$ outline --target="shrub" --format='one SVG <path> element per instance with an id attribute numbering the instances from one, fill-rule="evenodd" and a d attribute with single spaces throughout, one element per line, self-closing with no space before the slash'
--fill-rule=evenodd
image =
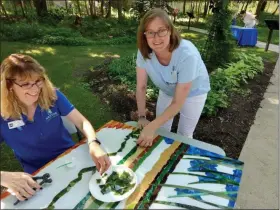
<path id="1" fill-rule="evenodd" d="M 20 23 L 8 24 L 3 24 L 1 28 L 0 26 L 0 32 L 1 40 L 6 41 L 19 41 L 28 40 L 34 38 L 39 38 L 43 33 L 43 29 L 40 28 L 38 24 L 30 24 L 23 22 L 18 22 Z"/>
<path id="2" fill-rule="evenodd" d="M 8 25 L 4 23 L 0 30 L 0 34 L 1 40 L 10 41 L 31 41 L 38 44 L 62 45 L 70 45 L 74 46 L 87 45 L 93 44 L 94 42 L 81 36 L 79 32 L 69 28 L 65 28 L 61 27 L 59 28 L 53 27 L 41 26 L 35 23 L 31 24 L 28 24 L 24 22 L 16 23 Z"/>
<path id="3" fill-rule="evenodd" d="M 223 65 L 230 62 L 231 60 L 233 49 L 234 44 L 230 28 L 232 15 L 228 7 L 228 0 L 224 0 L 222 1 L 215 1 L 215 6 L 216 12 L 213 7 L 214 12 L 212 17 L 208 19 L 207 23 L 208 27 L 208 37 L 205 43 L 205 46 L 202 55 L 207 67 L 210 72 L 220 67 L 224 67 Z"/>
<path id="4" fill-rule="evenodd" d="M 108 38 L 106 39 L 93 41 L 94 44 L 97 45 L 114 45 L 125 44 L 136 43 L 136 37 L 119 37 L 115 38 Z"/>
<path id="5" fill-rule="evenodd" d="M 118 81 L 128 86 L 128 90 L 131 91 L 135 91 L 136 89 L 136 57 L 134 54 L 130 56 L 126 56 L 119 59 L 113 60 L 111 64 L 109 65 L 108 70 L 109 76 L 113 79 Z M 147 91 L 147 95 L 146 93 L 147 99 L 149 99 L 153 100 L 157 97 L 158 93 L 158 90 L 150 80 L 148 82 Z"/>
<path id="6" fill-rule="evenodd" d="M 48 13 L 44 14 L 42 17 L 38 17 L 39 22 L 48 25 L 55 26 L 61 22 L 67 14 L 67 10 L 64 8 L 59 8 L 55 7 L 55 8 L 48 9 Z"/>
<path id="7" fill-rule="evenodd" d="M 262 72 L 264 68 L 264 63 L 263 65 L 262 59 L 261 57 L 254 54 L 237 53 L 235 55 L 234 53 L 234 57 L 233 59 L 235 62 L 241 60 L 243 60 L 245 64 L 249 65 L 250 66 L 254 69 L 260 73 Z"/>
<path id="8" fill-rule="evenodd" d="M 227 68 L 223 69 L 219 68 L 211 73 L 210 76 L 211 91 L 209 92 L 206 103 L 204 108 L 203 113 L 209 116 L 215 115 L 220 108 L 226 108 L 230 103 L 229 97 L 231 93 L 236 92 L 241 92 L 242 88 L 241 87 L 242 85 L 247 83 L 249 79 L 253 79 L 255 75 L 263 71 L 263 64 L 260 57 L 255 55 L 251 55 L 251 60 L 243 61 L 245 60 L 239 60 L 238 62 L 229 64 Z M 245 55 L 240 55 L 243 56 Z"/>
<path id="9" fill-rule="evenodd" d="M 209 92 L 205 106 L 202 113 L 208 116 L 216 115 L 217 111 L 221 108 L 227 108 L 230 104 L 230 95 L 235 92 L 241 93 L 243 94 L 249 92 L 242 89 L 242 85 L 247 83 L 249 80 L 254 78 L 256 74 L 261 73 L 263 69 L 263 65 L 261 57 L 252 54 L 248 56 L 244 54 L 240 54 L 235 56 L 236 61 L 227 65 L 223 68 L 219 68 L 212 72 L 210 76 L 211 91 Z M 115 60 L 110 64 L 108 68 L 108 72 L 111 78 L 118 81 L 127 86 L 129 91 L 135 91 L 136 87 L 136 74 L 135 70 L 136 66 L 136 59 L 135 55 L 120 58 Z M 155 100 L 158 94 L 158 90 L 149 79 L 146 95 L 148 99 Z"/>
<path id="10" fill-rule="evenodd" d="M 108 38 L 109 35 L 115 37 L 117 37 L 136 36 L 137 28 L 138 23 L 134 20 L 132 19 L 124 20 L 120 22 L 119 23 L 117 19 L 112 18 L 108 19 L 94 19 L 87 17 L 89 18 L 84 18 L 82 22 L 82 25 L 77 28 L 81 33 L 84 36 L 88 36 L 95 39 L 104 39 Z"/>
<path id="11" fill-rule="evenodd" d="M 128 86 L 130 90 L 135 90 L 136 86 L 136 66 L 135 61 L 136 59 L 134 53 L 133 55 L 120 58 L 120 59 L 113 60 L 111 64 L 109 66 L 108 71 L 110 77 L 121 82 L 123 84 L 129 85 Z"/>
<path id="12" fill-rule="evenodd" d="M 44 30 L 44 34 L 47 35 L 54 36 L 71 37 L 82 37 L 82 36 L 79 32 L 69 28 L 59 27 L 60 28 L 56 28 L 50 27 L 52 28 L 45 28 Z"/>
<path id="13" fill-rule="evenodd" d="M 45 36 L 39 39 L 33 39 L 32 41 L 37 44 L 43 44 L 56 45 L 60 45 L 77 46 L 89 45 L 93 44 L 93 41 L 87 39 L 82 37 L 69 37 L 57 36 L 45 35 Z"/>

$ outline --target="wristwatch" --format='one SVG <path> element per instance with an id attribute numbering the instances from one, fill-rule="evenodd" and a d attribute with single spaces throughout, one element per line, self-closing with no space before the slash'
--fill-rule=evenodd
<path id="1" fill-rule="evenodd" d="M 102 143 L 97 139 L 98 138 L 94 139 L 88 141 L 88 145 L 89 145 L 94 142 L 95 142 L 100 145 Z"/>

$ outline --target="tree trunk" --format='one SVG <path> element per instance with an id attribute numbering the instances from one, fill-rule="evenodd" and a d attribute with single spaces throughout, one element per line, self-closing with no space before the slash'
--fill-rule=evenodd
<path id="1" fill-rule="evenodd" d="M 85 5 L 86 12 L 88 16 L 90 16 L 87 4 L 87 1 L 84 1 Z"/>
<path id="2" fill-rule="evenodd" d="M 195 8 L 194 9 L 196 14 L 196 18 L 198 18 L 198 4 L 196 0 L 195 4 Z"/>
<path id="3" fill-rule="evenodd" d="M 122 5 L 123 7 L 122 2 L 123 4 L 122 0 L 118 0 L 118 20 L 121 20 L 122 18 Z"/>
<path id="4" fill-rule="evenodd" d="M 26 16 L 24 9 L 24 6 L 22 0 L 19 0 L 22 13 L 23 17 L 27 17 Z"/>
<path id="5" fill-rule="evenodd" d="M 207 15 L 209 8 L 210 0 L 205 0 L 205 5 L 204 10 L 203 17 L 204 19 Z"/>
<path id="6" fill-rule="evenodd" d="M 18 16 L 16 15 L 18 15 L 17 9 L 17 6 L 15 0 L 12 0 L 12 4 L 14 11 L 14 15 Z"/>
<path id="7" fill-rule="evenodd" d="M 96 11 L 95 4 L 95 0 L 89 0 L 90 11 L 90 15 L 93 17 L 96 17 Z"/>
<path id="8" fill-rule="evenodd" d="M 32 0 L 28 0 L 28 3 L 31 10 L 33 10 Z"/>
<path id="9" fill-rule="evenodd" d="M 28 14 L 28 9 L 27 4 L 28 0 L 22 0 L 23 6 L 26 14 Z"/>
<path id="10" fill-rule="evenodd" d="M 111 3 L 112 0 L 108 0 L 108 9 L 107 13 L 106 18 L 110 18 L 111 16 L 111 5 L 112 1 Z"/>
<path id="11" fill-rule="evenodd" d="M 38 16 L 43 16 L 45 12 L 46 14 L 47 12 L 47 7 L 46 0 L 33 0 L 34 6 L 36 7 L 36 11 Z"/>
<path id="12" fill-rule="evenodd" d="M 186 0 L 184 0 L 183 5 L 183 14 L 187 13 L 186 12 L 185 10 L 186 4 Z"/>
<path id="13" fill-rule="evenodd" d="M 198 8 L 197 21 L 198 23 L 199 21 L 201 8 L 201 1 L 203 0 L 199 0 Z"/>
<path id="14" fill-rule="evenodd" d="M 82 17 L 82 14 L 79 0 L 76 0 L 77 4 L 77 6 L 80 17 Z"/>
<path id="15" fill-rule="evenodd" d="M 67 0 L 65 0 L 65 7 L 68 12 L 68 4 Z"/>
<path id="16" fill-rule="evenodd" d="M 265 1 L 262 6 L 261 8 L 261 12 L 263 12 L 265 10 L 267 3 L 267 1 Z"/>
<path id="17" fill-rule="evenodd" d="M 241 11 L 244 10 L 245 2 L 247 1 L 244 1 L 242 5 Z"/>
<path id="18" fill-rule="evenodd" d="M 259 18 L 260 12 L 261 14 L 261 9 L 263 4 L 266 0 L 259 0 L 256 10 L 255 14 L 257 18 L 258 16 Z"/>
<path id="19" fill-rule="evenodd" d="M 96 18 L 97 15 L 97 10 L 95 2 L 95 0 L 93 0 L 93 13 Z"/>
<path id="20" fill-rule="evenodd" d="M 94 17 L 93 12 L 93 0 L 88 0 L 89 2 L 89 11 L 91 16 Z"/>
<path id="21" fill-rule="evenodd" d="M 3 12 L 7 19 L 8 19 L 8 16 L 4 6 L 2 3 L 2 0 L 0 0 L 0 4 L 2 12 Z"/>
<path id="22" fill-rule="evenodd" d="M 275 14 L 277 11 L 279 7 L 279 4 L 278 4 L 276 9 L 275 10 L 272 14 L 272 15 L 276 15 Z"/>
<path id="23" fill-rule="evenodd" d="M 101 15 L 103 18 L 104 14 L 104 0 L 101 0 Z"/>
<path id="24" fill-rule="evenodd" d="M 251 0 L 247 0 L 246 6 L 245 6 L 244 10 L 247 11 L 247 8 L 248 6 L 251 2 Z"/>

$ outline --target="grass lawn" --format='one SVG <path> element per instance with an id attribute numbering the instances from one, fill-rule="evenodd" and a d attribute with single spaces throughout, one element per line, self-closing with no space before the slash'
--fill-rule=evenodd
<path id="1" fill-rule="evenodd" d="M 97 128 L 112 119 L 117 119 L 117 115 L 111 111 L 109 107 L 101 103 L 99 99 L 87 88 L 87 84 L 83 83 L 78 75 L 90 69 L 90 67 L 98 65 L 104 61 L 106 55 L 112 56 L 116 55 L 123 56 L 136 53 L 136 44 L 113 46 L 85 46 L 77 47 L 32 45 L 28 43 L 14 42 L 1 42 L 1 61 L 7 56 L 12 53 L 23 53 L 31 55 L 39 61 L 47 70 L 49 76 L 52 81 L 68 98 L 85 117 L 90 120 L 94 127 Z M 5 144 L 1 144 L 1 158 L 0 169 L 10 171 L 22 171 L 21 167 L 13 155 L 13 153 Z M 247 47 L 249 48 L 236 48 L 235 50 L 238 52 L 254 53 L 260 56 L 264 59 L 272 62 L 276 61 L 278 54 L 270 51 L 264 53 L 264 49 Z M 201 49 L 203 46 L 207 35 L 194 32 L 190 32 L 185 29 L 181 30 L 183 38 L 193 41 L 195 45 Z"/>
<path id="2" fill-rule="evenodd" d="M 1 61 L 7 56 L 12 53 L 23 53 L 31 55 L 41 63 L 45 67 L 50 78 L 54 85 L 62 90 L 62 91 L 81 113 L 88 119 L 96 129 L 112 119 L 116 119 L 117 115 L 111 111 L 109 107 L 105 104 L 101 103 L 99 99 L 88 89 L 86 84 L 82 83 L 80 78 L 75 76 L 87 70 L 92 66 L 95 66 L 101 63 L 105 59 L 105 55 L 117 55 L 122 56 L 133 53 L 136 53 L 136 45 L 127 45 L 111 47 L 105 46 L 87 46 L 77 47 L 55 46 L 32 45 L 27 43 L 13 42 L 1 42 Z M 0 166 L 1 170 L 16 171 L 22 170 L 20 166 L 13 156 L 13 152 L 3 143 L 1 146 L 1 161 Z"/>
<path id="3" fill-rule="evenodd" d="M 257 27 L 258 33 L 258 41 L 261 41 L 266 43 L 268 39 L 269 31 L 268 27 Z M 275 30 L 277 31 L 274 30 L 272 35 L 271 42 L 269 43 L 279 45 L 279 31 Z"/>

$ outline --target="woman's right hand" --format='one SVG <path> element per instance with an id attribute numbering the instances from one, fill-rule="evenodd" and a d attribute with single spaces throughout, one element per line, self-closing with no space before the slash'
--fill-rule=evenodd
<path id="1" fill-rule="evenodd" d="M 142 129 L 151 122 L 145 118 L 140 118 L 138 121 L 138 126 L 141 130 Z"/>
<path id="2" fill-rule="evenodd" d="M 1 185 L 7 188 L 10 193 L 14 195 L 21 201 L 22 201 L 33 196 L 34 195 L 36 191 L 40 190 L 41 186 L 35 181 L 33 180 L 31 175 L 23 172 L 1 172 Z"/>

